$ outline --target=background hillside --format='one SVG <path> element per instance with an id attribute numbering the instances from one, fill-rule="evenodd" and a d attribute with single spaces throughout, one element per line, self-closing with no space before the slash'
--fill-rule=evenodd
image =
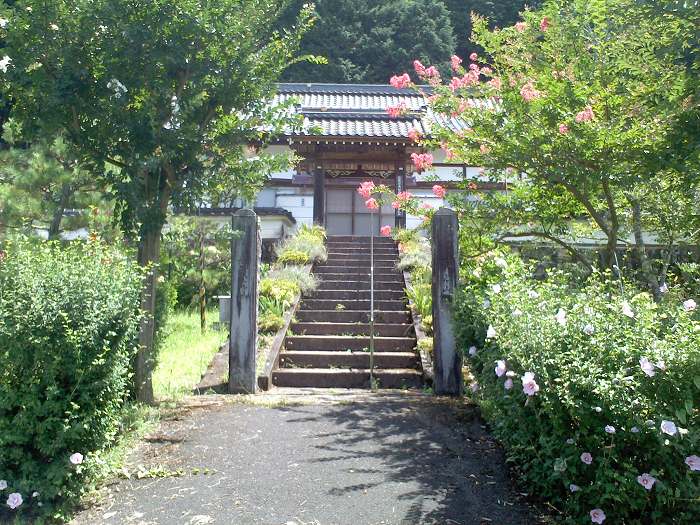
<path id="1" fill-rule="evenodd" d="M 427 63 L 447 64 L 452 53 L 465 57 L 476 47 L 469 40 L 471 29 L 470 13 L 474 11 L 487 17 L 493 26 L 501 27 L 513 24 L 518 18 L 518 14 L 526 5 L 533 6 L 539 1 L 509 0 L 499 1 L 477 0 L 389 0 L 379 2 L 375 0 L 316 0 L 318 19 L 315 25 L 305 36 L 302 43 L 302 53 L 325 56 L 329 63 L 325 65 L 303 63 L 292 66 L 284 73 L 283 80 L 289 82 L 328 82 L 387 83 L 391 74 L 412 70 L 412 61 L 417 58 Z M 282 22 L 289 25 L 306 0 L 292 0 Z"/>

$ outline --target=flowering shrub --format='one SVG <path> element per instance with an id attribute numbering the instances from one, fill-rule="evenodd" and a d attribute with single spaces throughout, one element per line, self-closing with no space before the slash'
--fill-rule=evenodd
<path id="1" fill-rule="evenodd" d="M 63 501 L 77 496 L 89 485 L 90 475 L 99 468 L 99 452 L 115 438 L 122 406 L 128 389 L 129 367 L 135 348 L 141 278 L 135 266 L 119 253 L 96 243 L 75 243 L 66 248 L 50 243 L 36 244 L 14 243 L 6 246 L 0 265 L 0 451 L 0 522 L 4 513 L 25 513 L 40 510 L 54 514 Z"/>
<path id="2" fill-rule="evenodd" d="M 475 379 L 471 385 L 519 477 L 536 494 L 564 514 L 568 523 L 698 523 L 700 484 L 700 425 L 697 408 L 700 404 L 700 317 L 696 308 L 679 290 L 670 290 L 659 305 L 647 293 L 637 293 L 628 285 L 594 274 L 583 287 L 571 284 L 563 272 L 552 274 L 546 282 L 537 282 L 519 258 L 490 256 L 462 274 L 465 285 L 456 303 L 456 324 L 460 346 L 467 355 Z"/>

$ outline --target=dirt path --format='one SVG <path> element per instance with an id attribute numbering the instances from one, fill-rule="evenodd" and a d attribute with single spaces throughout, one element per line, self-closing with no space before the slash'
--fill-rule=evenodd
<path id="1" fill-rule="evenodd" d="M 487 434 L 473 407 L 418 394 L 353 392 L 297 395 L 284 392 L 235 401 L 222 396 L 194 398 L 183 416 L 165 422 L 133 455 L 131 469 L 142 463 L 150 475 L 142 479 L 120 480 L 104 489 L 100 503 L 78 515 L 72 524 L 138 524 L 333 525 L 493 524 L 498 525 L 537 524 L 535 514 L 515 495 L 507 478 L 502 453 Z"/>

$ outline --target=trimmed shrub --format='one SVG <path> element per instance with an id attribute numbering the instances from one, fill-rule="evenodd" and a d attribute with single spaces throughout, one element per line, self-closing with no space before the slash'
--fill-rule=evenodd
<path id="1" fill-rule="evenodd" d="M 129 381 L 129 363 L 134 352 L 139 316 L 138 311 L 141 280 L 139 270 L 120 253 L 95 243 L 74 243 L 65 248 L 53 243 L 34 244 L 14 243 L 6 246 L 4 258 L 0 262 L 0 452 L 0 478 L 8 484 L 3 494 L 21 493 L 24 503 L 14 513 L 37 511 L 39 502 L 43 514 L 55 514 L 63 502 L 76 497 L 89 486 L 91 474 L 97 469 L 97 454 L 114 440 Z"/>
<path id="2" fill-rule="evenodd" d="M 694 303 L 673 289 L 659 305 L 647 293 L 638 293 L 630 283 L 611 280 L 609 276 L 594 274 L 584 285 L 571 281 L 564 271 L 553 272 L 544 283 L 531 278 L 532 271 L 518 257 L 485 257 L 477 267 L 462 273 L 465 284 L 456 303 L 456 326 L 461 349 L 468 355 L 475 380 L 471 386 L 518 476 L 530 491 L 564 513 L 566 523 L 591 523 L 591 510 L 602 509 L 609 523 L 656 523 L 695 524 L 700 513 L 700 459 L 700 423 L 697 416 L 700 403 L 700 320 Z"/>
<path id="3" fill-rule="evenodd" d="M 308 264 L 310 261 L 309 255 L 304 251 L 288 248 L 283 251 L 279 256 L 276 262 L 281 265 L 285 265 L 289 264 L 294 265 L 301 265 Z"/>
<path id="4" fill-rule="evenodd" d="M 274 268 L 269 271 L 266 276 L 269 279 L 273 281 L 290 281 L 296 283 L 303 294 L 307 294 L 315 290 L 318 286 L 318 278 L 311 274 L 304 268 L 300 266 L 285 266 L 287 267 Z"/>

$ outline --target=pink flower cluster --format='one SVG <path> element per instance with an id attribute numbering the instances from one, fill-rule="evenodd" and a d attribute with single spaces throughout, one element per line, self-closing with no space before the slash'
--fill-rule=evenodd
<path id="1" fill-rule="evenodd" d="M 386 226 L 381 227 L 380 232 L 381 235 L 385 237 L 387 237 L 391 236 L 392 230 L 391 226 L 388 225 L 384 225 Z"/>
<path id="2" fill-rule="evenodd" d="M 417 154 L 419 153 L 411 153 L 411 159 L 417 171 L 422 171 L 431 167 L 433 162 L 433 156 L 429 153 Z"/>
<path id="3" fill-rule="evenodd" d="M 420 138 L 418 131 L 413 128 L 411 128 L 408 132 L 408 138 L 413 142 L 417 142 Z"/>
<path id="4" fill-rule="evenodd" d="M 459 56 L 455 55 L 454 54 L 451 58 L 451 67 L 453 71 L 458 71 L 459 68 L 462 62 L 462 60 Z"/>
<path id="5" fill-rule="evenodd" d="M 359 186 L 357 190 L 358 194 L 364 198 L 364 199 L 368 199 L 375 190 L 375 184 L 371 181 L 365 181 Z"/>
<path id="6" fill-rule="evenodd" d="M 543 17 L 540 23 L 540 30 L 543 32 L 547 31 L 551 24 L 547 16 Z"/>
<path id="7" fill-rule="evenodd" d="M 436 197 L 440 198 L 444 198 L 446 194 L 446 189 L 442 186 L 438 184 L 435 184 L 432 188 L 433 193 Z"/>
<path id="8" fill-rule="evenodd" d="M 559 133 L 562 134 L 567 134 L 569 131 L 569 129 L 567 125 L 562 123 L 562 124 L 559 125 Z"/>
<path id="9" fill-rule="evenodd" d="M 403 101 L 396 106 L 389 106 L 386 110 L 391 118 L 397 118 L 407 113 L 408 109 Z"/>
<path id="10" fill-rule="evenodd" d="M 521 96 L 526 102 L 530 102 L 535 99 L 541 96 L 542 94 L 541 92 L 535 89 L 532 79 L 527 82 L 523 85 L 520 91 Z"/>
<path id="11" fill-rule="evenodd" d="M 576 122 L 579 123 L 585 122 L 593 120 L 595 116 L 592 108 L 589 104 L 580 112 L 576 114 L 575 119 Z"/>
<path id="12" fill-rule="evenodd" d="M 461 77 L 453 77 L 450 82 L 449 87 L 453 92 L 463 87 L 467 87 L 472 85 L 476 85 L 479 81 L 479 76 L 478 65 L 476 70 L 472 69 Z"/>
<path id="13" fill-rule="evenodd" d="M 402 89 L 410 86 L 411 82 L 410 76 L 406 73 L 399 76 L 395 75 L 390 78 L 390 85 L 396 88 Z"/>
<path id="14" fill-rule="evenodd" d="M 520 21 L 521 22 L 517 22 L 514 27 L 519 32 L 524 32 L 527 27 L 527 23 Z"/>
<path id="15" fill-rule="evenodd" d="M 489 85 L 495 89 L 500 90 L 502 86 L 502 82 L 500 78 L 499 77 L 495 77 L 488 81 Z"/>
<path id="16" fill-rule="evenodd" d="M 379 209 L 379 205 L 377 200 L 373 198 L 369 198 L 371 199 L 366 200 L 365 204 L 367 208 L 371 210 L 375 210 Z"/>

